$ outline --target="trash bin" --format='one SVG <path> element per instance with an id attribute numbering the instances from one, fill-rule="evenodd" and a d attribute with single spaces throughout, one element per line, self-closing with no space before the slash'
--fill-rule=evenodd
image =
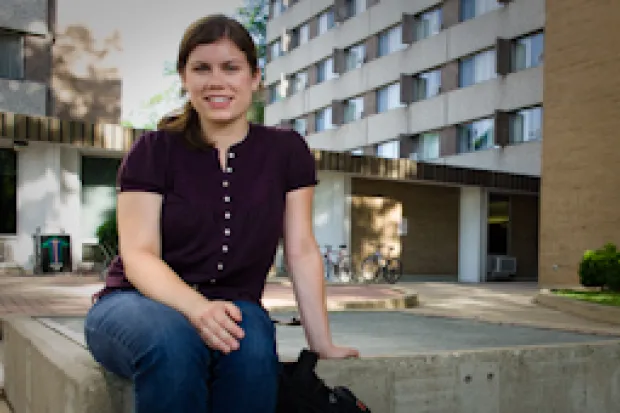
<path id="1" fill-rule="evenodd" d="M 40 255 L 40 272 L 45 273 L 72 272 L 72 268 L 71 237 L 66 234 L 42 234 L 38 236 L 38 243 L 37 248 Z"/>

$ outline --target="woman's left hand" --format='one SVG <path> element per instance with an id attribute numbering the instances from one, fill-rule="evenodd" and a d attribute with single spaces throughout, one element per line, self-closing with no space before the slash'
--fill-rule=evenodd
<path id="1" fill-rule="evenodd" d="M 358 350 L 354 348 L 346 347 L 342 347 L 334 345 L 330 345 L 324 349 L 321 349 L 318 353 L 321 359 L 336 359 L 355 358 L 359 358 L 360 354 Z"/>

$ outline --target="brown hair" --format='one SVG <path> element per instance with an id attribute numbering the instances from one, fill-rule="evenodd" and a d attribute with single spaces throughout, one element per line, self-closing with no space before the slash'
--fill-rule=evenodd
<path id="1" fill-rule="evenodd" d="M 244 26 L 236 20 L 221 14 L 216 14 L 199 19 L 188 27 L 180 43 L 176 66 L 176 70 L 180 74 L 184 71 L 190 54 L 196 47 L 202 44 L 211 44 L 223 39 L 227 39 L 233 42 L 245 55 L 253 73 L 259 70 L 258 65 L 257 48 L 251 36 Z M 173 132 L 182 133 L 189 144 L 200 149 L 208 146 L 207 142 L 203 139 L 198 114 L 188 100 L 179 113 L 163 117 L 157 124 L 157 129 Z"/>

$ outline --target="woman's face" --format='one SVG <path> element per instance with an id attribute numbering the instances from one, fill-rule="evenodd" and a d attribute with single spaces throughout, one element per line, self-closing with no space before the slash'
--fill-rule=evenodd
<path id="1" fill-rule="evenodd" d="M 181 79 L 190 101 L 202 120 L 207 122 L 220 123 L 228 123 L 245 116 L 251 104 L 253 92 L 258 90 L 260 79 L 260 73 L 253 73 L 244 53 L 230 39 L 222 39 L 214 43 L 198 45 L 190 54 L 186 65 L 181 75 Z"/>

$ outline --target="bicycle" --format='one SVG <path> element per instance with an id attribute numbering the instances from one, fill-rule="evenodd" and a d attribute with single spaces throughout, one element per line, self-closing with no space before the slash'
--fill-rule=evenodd
<path id="1" fill-rule="evenodd" d="M 377 282 L 381 276 L 387 283 L 392 284 L 396 283 L 403 275 L 402 261 L 397 257 L 393 257 L 392 252 L 396 249 L 393 247 L 389 247 L 389 251 L 386 257 L 381 251 L 382 244 L 377 244 L 375 251 L 368 256 L 362 261 L 361 266 L 359 280 L 361 282 Z"/>
<path id="2" fill-rule="evenodd" d="M 345 244 L 339 245 L 338 251 L 335 254 L 331 245 L 325 245 L 325 250 L 323 257 L 325 272 L 325 277 L 327 280 L 343 282 L 350 282 L 352 279 L 352 274 L 350 260 L 350 255 Z"/>

